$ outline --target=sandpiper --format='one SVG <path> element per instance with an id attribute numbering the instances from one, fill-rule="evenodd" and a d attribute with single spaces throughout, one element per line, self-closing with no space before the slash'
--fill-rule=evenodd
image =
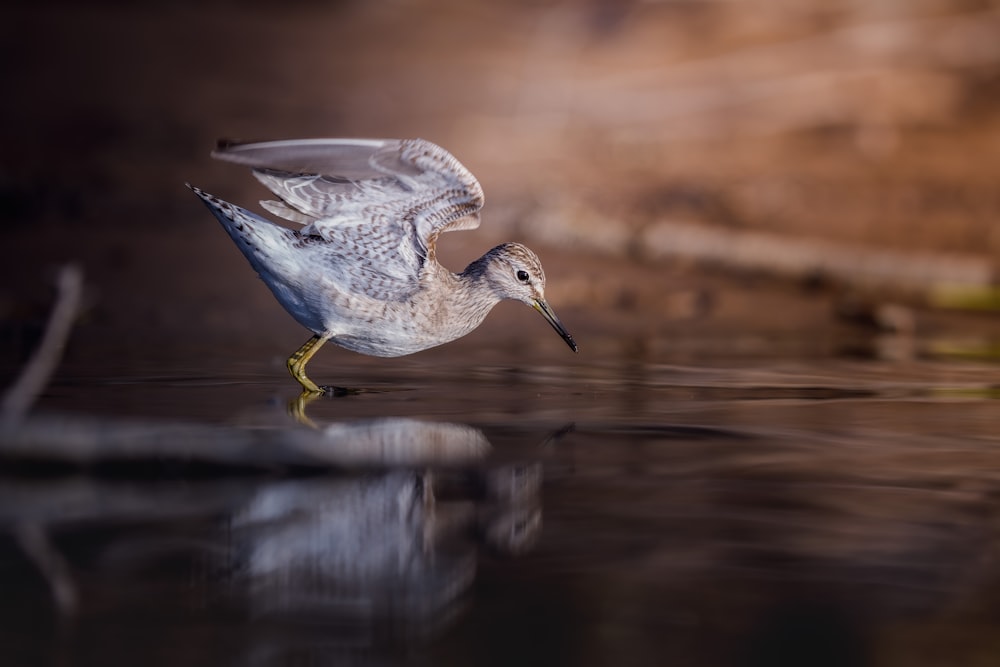
<path id="1" fill-rule="evenodd" d="M 288 370 L 308 395 L 326 391 L 306 376 L 305 365 L 327 340 L 352 351 L 382 357 L 402 356 L 451 341 L 472 332 L 501 299 L 515 299 L 535 308 L 575 352 L 578 346 L 544 299 L 545 276 L 537 255 L 522 244 L 505 243 L 493 248 L 456 275 L 436 260 L 436 241 L 442 232 L 478 228 L 484 197 L 480 183 L 458 160 L 439 146 L 421 139 L 309 139 L 221 144 L 212 154 L 215 158 L 252 167 L 254 176 L 278 198 L 260 203 L 269 212 L 303 227 L 294 231 L 188 185 L 203 200 L 283 307 L 314 335 L 287 359 Z"/>

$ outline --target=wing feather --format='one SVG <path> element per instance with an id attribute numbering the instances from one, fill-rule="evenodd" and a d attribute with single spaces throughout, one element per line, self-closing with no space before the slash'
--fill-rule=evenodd
<path id="1" fill-rule="evenodd" d="M 223 145 L 213 151 L 213 157 L 251 167 L 257 179 L 276 195 L 289 210 L 273 207 L 272 212 L 293 221 L 312 220 L 309 232 L 322 236 L 333 225 L 341 224 L 344 219 L 373 220 L 395 215 L 412 223 L 419 245 L 432 251 L 437 235 L 444 232 L 477 228 L 484 197 L 479 181 L 452 155 L 433 143 L 418 139 L 309 139 Z M 291 211 L 299 215 L 285 215 Z"/>
<path id="2" fill-rule="evenodd" d="M 372 157 L 381 150 L 399 143 L 398 140 L 370 139 L 300 139 L 245 143 L 220 142 L 212 156 L 218 159 L 258 169 L 272 169 L 285 172 L 336 175 L 344 179 L 359 180 L 376 177 L 385 173 L 373 166 Z"/>
<path id="3" fill-rule="evenodd" d="M 478 228 L 484 197 L 479 181 L 452 155 L 435 144 L 419 139 L 310 139 L 222 145 L 212 153 L 218 159 L 251 167 L 255 177 L 279 199 L 261 203 L 269 212 L 304 226 L 299 233 L 326 245 L 332 263 L 347 263 L 370 284 L 405 284 L 416 290 L 426 260 L 434 258 L 437 238 L 443 232 Z M 404 296 L 408 290 L 396 289 L 392 292 Z"/>

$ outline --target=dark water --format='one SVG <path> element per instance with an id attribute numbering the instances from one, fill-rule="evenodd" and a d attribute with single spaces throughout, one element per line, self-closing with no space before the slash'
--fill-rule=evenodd
<path id="1" fill-rule="evenodd" d="M 992 664 L 1000 655 L 1000 540 L 1000 435 L 995 366 L 933 360 L 890 362 L 828 359 L 736 360 L 694 365 L 662 365 L 631 361 L 561 366 L 541 359 L 514 364 L 440 357 L 403 363 L 366 362 L 340 367 L 338 380 L 367 391 L 304 406 L 312 427 L 298 425 L 288 413 L 296 393 L 278 365 L 233 362 L 226 372 L 209 378 L 189 364 L 66 369 L 37 407 L 42 411 L 193 426 L 167 439 L 184 457 L 95 458 L 82 465 L 11 465 L 0 478 L 4 532 L 0 542 L 0 665 L 598 665 L 887 665 Z M 283 444 L 249 450 L 248 466 L 212 459 L 213 440 L 196 429 L 268 443 L 302 431 L 312 435 L 294 456 L 330 458 L 338 467 L 282 462 Z M 71 602 L 59 613 L 54 590 L 62 585 Z M 54 558 L 56 575 L 42 576 L 46 557 Z"/>

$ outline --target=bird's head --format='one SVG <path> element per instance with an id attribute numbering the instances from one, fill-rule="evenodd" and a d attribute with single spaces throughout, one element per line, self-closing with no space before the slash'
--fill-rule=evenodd
<path id="1" fill-rule="evenodd" d="M 545 276 L 541 263 L 536 254 L 525 246 L 515 243 L 504 243 L 492 249 L 481 258 L 479 268 L 482 273 L 482 278 L 499 298 L 516 300 L 532 307 L 540 313 L 574 351 L 578 350 L 576 343 L 544 299 Z"/>

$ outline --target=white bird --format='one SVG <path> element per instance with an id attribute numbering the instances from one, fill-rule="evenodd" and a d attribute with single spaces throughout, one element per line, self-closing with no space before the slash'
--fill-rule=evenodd
<path id="1" fill-rule="evenodd" d="M 308 395 L 326 391 L 306 376 L 305 365 L 327 340 L 354 352 L 383 357 L 402 356 L 448 342 L 472 332 L 501 299 L 515 299 L 535 308 L 575 352 L 578 346 L 544 299 L 545 276 L 539 259 L 529 248 L 513 242 L 497 245 L 456 275 L 436 260 L 436 242 L 441 232 L 477 229 L 485 196 L 477 179 L 447 151 L 422 139 L 310 139 L 222 145 L 212 153 L 215 158 L 251 167 L 255 175 L 279 200 L 260 202 L 271 213 L 304 226 L 294 231 L 188 185 L 200 196 L 284 308 L 314 335 L 288 359 L 287 368 Z"/>

